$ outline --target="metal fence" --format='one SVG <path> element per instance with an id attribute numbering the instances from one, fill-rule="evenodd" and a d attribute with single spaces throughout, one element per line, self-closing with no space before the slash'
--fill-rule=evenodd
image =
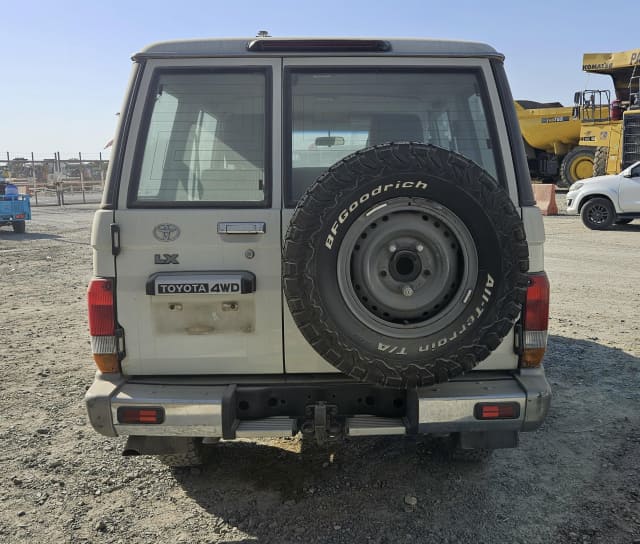
<path id="1" fill-rule="evenodd" d="M 0 155 L 0 174 L 8 181 L 18 186 L 21 193 L 31 194 L 31 203 L 35 206 L 57 205 L 58 206 L 83 203 L 98 203 L 101 198 L 109 160 L 102 158 L 102 153 L 92 154 L 79 153 L 75 156 L 61 156 L 60 152 L 56 152 L 49 156 L 39 156 L 34 153 L 22 154 L 6 152 Z"/>

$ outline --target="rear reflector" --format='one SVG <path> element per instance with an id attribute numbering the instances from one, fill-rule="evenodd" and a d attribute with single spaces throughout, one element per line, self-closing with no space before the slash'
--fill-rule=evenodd
<path id="1" fill-rule="evenodd" d="M 117 413 L 117 418 L 119 423 L 128 424 L 160 424 L 164 422 L 165 413 L 163 408 L 159 407 L 119 407 Z"/>
<path id="2" fill-rule="evenodd" d="M 520 405 L 517 403 L 480 403 L 475 405 L 474 413 L 474 417 L 480 420 L 503 419 L 518 419 L 520 414 Z"/>
<path id="3" fill-rule="evenodd" d="M 95 362 L 101 372 L 119 372 L 118 345 L 115 331 L 116 327 L 115 321 L 113 280 L 109 278 L 93 278 L 90 283 L 88 289 L 88 306 L 89 326 L 91 338 L 91 345 Z"/>
<path id="4" fill-rule="evenodd" d="M 15 217 L 17 219 L 23 219 L 25 218 L 25 214 L 23 213 L 21 214 L 16 214 Z"/>
<path id="5" fill-rule="evenodd" d="M 523 315 L 523 338 L 524 344 L 520 362 L 520 367 L 531 368 L 540 366 L 546 350 L 548 329 L 550 288 L 546 273 L 529 274 L 529 283 Z"/>

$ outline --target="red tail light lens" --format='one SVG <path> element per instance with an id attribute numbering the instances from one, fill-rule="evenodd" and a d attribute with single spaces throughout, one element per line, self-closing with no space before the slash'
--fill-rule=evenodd
<path id="1" fill-rule="evenodd" d="M 529 285 L 527 291 L 523 323 L 524 348 L 521 358 L 521 366 L 530 368 L 540 366 L 546 350 L 549 313 L 550 286 L 546 273 L 542 272 L 529 275 Z"/>
<path id="2" fill-rule="evenodd" d="M 550 288 L 548 278 L 545 272 L 537 274 L 531 274 L 529 277 L 530 282 L 527 290 L 526 305 L 525 330 L 536 331 L 547 331 L 548 329 Z"/>
<path id="3" fill-rule="evenodd" d="M 109 278 L 95 278 L 90 283 L 88 289 L 88 309 L 92 351 L 96 365 L 101 372 L 119 372 L 119 354 L 116 333 L 114 298 L 114 281 Z"/>
<path id="4" fill-rule="evenodd" d="M 90 336 L 111 336 L 115 335 L 115 316 L 114 309 L 113 280 L 106 278 L 98 278 L 91 280 L 88 290 L 88 307 Z"/>
<path id="5" fill-rule="evenodd" d="M 517 419 L 520 415 L 520 406 L 516 403 L 480 403 L 475 406 L 474 412 L 475 418 L 480 420 L 501 419 Z"/>
<path id="6" fill-rule="evenodd" d="M 118 422 L 126 424 L 160 424 L 164 422 L 165 413 L 163 408 L 159 407 L 118 407 L 117 414 Z"/>

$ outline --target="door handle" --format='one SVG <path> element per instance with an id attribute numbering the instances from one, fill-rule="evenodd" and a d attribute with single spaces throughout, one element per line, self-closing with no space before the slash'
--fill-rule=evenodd
<path id="1" fill-rule="evenodd" d="M 266 231 L 266 226 L 265 222 L 217 222 L 217 230 L 218 234 L 264 234 Z"/>

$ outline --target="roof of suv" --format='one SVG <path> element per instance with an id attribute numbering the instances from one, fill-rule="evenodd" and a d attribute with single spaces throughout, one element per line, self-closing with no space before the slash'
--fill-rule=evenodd
<path id="1" fill-rule="evenodd" d="M 296 56 L 302 55 L 335 56 L 371 55 L 378 56 L 416 56 L 439 57 L 484 57 L 504 59 L 503 55 L 487 44 L 475 42 L 423 39 L 340 38 L 295 38 L 254 37 L 250 38 L 216 39 L 199 39 L 158 42 L 148 46 L 134 56 L 135 60 L 145 58 L 196 57 L 240 56 L 253 55 L 267 56 L 275 54 L 279 55 Z"/>

